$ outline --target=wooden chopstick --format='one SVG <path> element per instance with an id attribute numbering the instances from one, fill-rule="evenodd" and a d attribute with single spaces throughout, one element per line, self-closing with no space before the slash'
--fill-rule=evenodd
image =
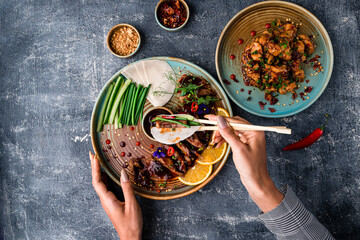
<path id="1" fill-rule="evenodd" d="M 266 131 L 275 132 L 283 134 L 291 134 L 291 129 L 286 128 L 282 127 L 269 127 L 252 125 L 240 124 L 246 126 L 236 126 L 232 125 L 232 126 L 234 130 L 247 131 L 249 130 L 254 131 Z M 198 128 L 197 131 L 206 131 L 219 130 L 218 126 L 202 126 Z"/>

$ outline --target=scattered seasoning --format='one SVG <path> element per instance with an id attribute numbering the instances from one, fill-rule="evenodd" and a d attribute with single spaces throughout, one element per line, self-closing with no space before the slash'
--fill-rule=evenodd
<path id="1" fill-rule="evenodd" d="M 224 79 L 223 82 L 228 85 L 230 85 L 230 82 L 228 80 Z"/>
<path id="2" fill-rule="evenodd" d="M 310 80 L 306 79 L 308 80 L 305 80 L 306 83 L 309 83 Z"/>
<path id="3" fill-rule="evenodd" d="M 233 74 L 231 74 L 230 77 L 232 80 L 236 79 L 236 76 Z"/>
<path id="4" fill-rule="evenodd" d="M 108 139 L 107 138 L 105 142 L 107 143 L 105 144 L 110 144 L 112 142 Z"/>
<path id="5" fill-rule="evenodd" d="M 111 146 L 107 146 L 107 147 L 110 151 L 112 148 Z"/>
<path id="6" fill-rule="evenodd" d="M 245 90 L 242 88 L 241 87 L 240 92 L 243 92 Z"/>
<path id="7" fill-rule="evenodd" d="M 123 168 L 127 168 L 129 166 L 128 162 L 126 162 L 123 164 Z"/>
<path id="8" fill-rule="evenodd" d="M 235 55 L 231 54 L 230 57 L 231 60 L 234 60 L 235 59 Z"/>
<path id="9" fill-rule="evenodd" d="M 130 128 L 130 130 L 134 131 L 132 130 L 136 129 L 132 126 Z"/>
<path id="10" fill-rule="evenodd" d="M 117 54 L 122 56 L 126 56 L 129 55 L 135 51 L 139 44 L 139 37 L 137 33 L 133 28 L 125 26 L 119 28 L 114 31 L 110 38 L 110 46 L 113 51 Z"/>
<path id="11" fill-rule="evenodd" d="M 159 193 L 161 193 L 161 191 L 159 189 L 155 190 Z"/>
<path id="12" fill-rule="evenodd" d="M 239 39 L 238 42 L 239 45 L 243 44 L 243 39 Z"/>
<path id="13" fill-rule="evenodd" d="M 185 8 L 183 4 L 178 0 L 167 0 L 169 1 L 165 1 L 159 6 L 157 14 L 159 20 L 161 24 L 168 28 L 175 28 L 179 27 L 185 23 L 187 17 L 187 13 Z"/>
<path id="14" fill-rule="evenodd" d="M 314 88 L 310 86 L 308 87 L 304 90 L 306 93 L 310 93 L 313 89 Z"/>
<path id="15" fill-rule="evenodd" d="M 325 126 L 328 121 L 330 116 L 327 114 L 324 115 L 328 118 L 327 119 L 324 125 L 323 125 L 319 128 L 315 129 L 312 133 L 303 139 L 299 141 L 289 145 L 284 148 L 283 151 L 285 151 L 296 150 L 305 148 L 311 145 L 319 139 L 323 134 L 323 130 Z"/>
<path id="16" fill-rule="evenodd" d="M 124 157 L 125 156 L 125 152 L 121 152 L 121 157 Z"/>
<path id="17" fill-rule="evenodd" d="M 251 101 L 252 99 L 253 98 L 249 97 L 248 96 L 247 101 Z"/>
<path id="18" fill-rule="evenodd" d="M 305 100 L 304 95 L 304 93 L 302 92 L 300 92 L 300 96 L 302 100 Z"/>
<path id="19" fill-rule="evenodd" d="M 103 150 L 102 148 L 103 152 L 107 152 L 107 151 L 104 147 Z"/>
<path id="20" fill-rule="evenodd" d="M 250 90 L 248 90 L 248 94 L 251 95 L 252 91 Z"/>
<path id="21" fill-rule="evenodd" d="M 270 29 L 271 27 L 272 26 L 268 23 L 264 25 L 266 26 L 265 27 L 266 29 Z"/>
<path id="22" fill-rule="evenodd" d="M 136 143 L 137 146 L 140 146 L 140 142 L 138 140 Z"/>
<path id="23" fill-rule="evenodd" d="M 121 147 L 125 147 L 126 145 L 127 144 L 123 141 L 121 141 L 120 144 Z"/>
<path id="24" fill-rule="evenodd" d="M 269 108 L 270 112 L 272 113 L 276 112 L 276 109 L 272 108 Z"/>
<path id="25" fill-rule="evenodd" d="M 239 91 L 236 91 L 237 94 L 239 94 Z"/>
<path id="26" fill-rule="evenodd" d="M 130 152 L 126 155 L 129 157 L 133 156 L 132 155 L 132 153 Z"/>
<path id="27" fill-rule="evenodd" d="M 295 91 L 292 95 L 292 98 L 294 101 L 297 97 L 298 96 L 296 92 Z"/>
<path id="28" fill-rule="evenodd" d="M 154 146 L 153 144 L 152 144 L 150 144 L 150 148 L 152 148 L 153 150 Z"/>
<path id="29" fill-rule="evenodd" d="M 261 110 L 264 110 L 264 106 L 268 103 L 264 103 L 261 101 L 259 101 L 259 103 Z"/>
<path id="30" fill-rule="evenodd" d="M 252 30 L 254 31 L 251 31 L 250 35 L 251 33 L 251 36 L 255 36 L 256 35 L 256 31 Z"/>

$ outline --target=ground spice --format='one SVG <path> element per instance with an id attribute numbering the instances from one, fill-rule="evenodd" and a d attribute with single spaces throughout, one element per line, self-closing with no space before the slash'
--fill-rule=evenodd
<path id="1" fill-rule="evenodd" d="M 139 42 L 139 37 L 136 31 L 132 28 L 124 26 L 119 28 L 114 31 L 110 39 L 110 45 L 112 50 L 117 54 L 122 56 L 126 56 L 129 55 L 135 51 L 138 46 Z"/>

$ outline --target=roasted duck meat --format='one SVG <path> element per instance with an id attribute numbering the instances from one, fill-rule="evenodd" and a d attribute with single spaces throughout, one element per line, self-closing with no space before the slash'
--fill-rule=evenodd
<path id="1" fill-rule="evenodd" d="M 178 171 L 180 170 L 177 170 L 174 163 L 172 159 L 168 157 L 162 157 L 164 158 L 159 158 L 158 160 L 160 163 L 174 174 L 178 176 L 183 176 L 184 174 L 185 173 Z"/>
<path id="2" fill-rule="evenodd" d="M 186 127 L 180 124 L 170 122 L 162 121 L 158 120 L 157 122 L 156 120 L 156 127 L 159 128 L 184 128 Z M 187 121 L 185 120 L 177 120 L 177 121 L 182 123 L 187 124 Z"/>
<path id="3" fill-rule="evenodd" d="M 186 173 L 187 170 L 185 161 L 183 156 L 180 154 L 179 153 L 175 147 L 172 148 L 174 148 L 174 152 L 171 158 L 174 161 L 175 165 L 175 166 L 180 172 L 185 173 Z M 165 145 L 164 148 L 167 152 L 171 146 Z"/>
<path id="4" fill-rule="evenodd" d="M 199 139 L 196 133 L 193 134 L 193 135 L 186 139 L 190 144 L 197 148 L 204 149 L 204 145 Z"/>

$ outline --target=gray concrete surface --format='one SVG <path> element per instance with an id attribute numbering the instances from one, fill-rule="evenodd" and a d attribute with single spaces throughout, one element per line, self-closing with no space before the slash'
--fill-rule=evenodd
<path id="1" fill-rule="evenodd" d="M 0 239 L 116 239 L 117 235 L 92 188 L 88 152 L 91 148 L 89 133 L 89 124 L 92 108 L 103 84 L 122 67 L 136 60 L 153 56 L 174 56 L 194 62 L 204 68 L 216 77 L 214 58 L 217 41 L 222 29 L 235 13 L 257 1 L 188 1 L 191 11 L 191 19 L 184 29 L 175 33 L 166 32 L 156 24 L 153 11 L 157 1 L 59 1 L 12 1 L 0 0 L 0 88 L 1 92 L 0 123 L 0 164 L 1 194 Z M 360 239 L 360 167 L 359 163 L 360 145 L 359 123 L 360 119 L 360 48 L 359 17 L 360 2 L 356 0 L 319 1 L 301 0 L 295 2 L 309 10 L 317 16 L 329 32 L 334 47 L 335 59 L 334 71 L 329 85 L 318 101 L 305 111 L 294 116 L 281 119 L 267 119 L 258 117 L 245 112 L 233 104 L 234 112 L 257 124 L 281 125 L 286 124 L 297 131 L 291 137 L 267 133 L 269 169 L 276 185 L 289 184 L 304 203 L 330 231 L 337 239 Z M 241 184 L 233 163 L 230 158 L 218 176 L 200 191 L 184 198 L 170 201 L 155 201 L 139 198 L 144 217 L 144 239 L 274 239 L 257 218 L 259 211 Z M 139 52 L 132 58 L 124 60 L 112 56 L 106 47 L 105 38 L 108 31 L 113 25 L 122 22 L 133 24 L 141 32 L 143 43 Z M 305 136 L 323 122 L 325 113 L 333 114 L 324 135 L 316 144 L 305 150 L 288 153 L 280 151 L 285 144 Z M 111 183 L 112 188 L 120 198 L 120 189 Z"/>

